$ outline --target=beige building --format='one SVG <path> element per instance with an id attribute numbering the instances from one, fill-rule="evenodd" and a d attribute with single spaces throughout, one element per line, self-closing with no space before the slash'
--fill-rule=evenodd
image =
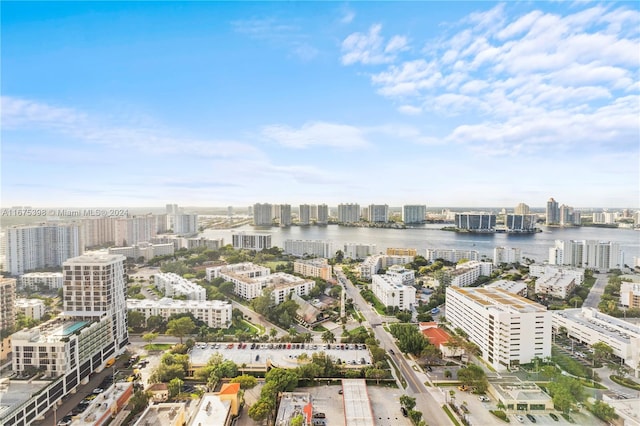
<path id="1" fill-rule="evenodd" d="M 305 260 L 298 260 L 294 262 L 294 272 L 305 276 L 316 277 L 326 280 L 332 279 L 332 266 L 328 263 L 327 259 L 321 258 Z"/>
<path id="2" fill-rule="evenodd" d="M 35 272 L 33 273 L 28 273 L 20 276 L 19 281 L 22 288 L 33 290 L 39 290 L 39 287 L 45 287 L 49 289 L 57 289 L 62 288 L 63 282 L 63 274 L 60 272 Z"/>
<path id="3" fill-rule="evenodd" d="M 12 278 L 0 278 L 0 361 L 5 360 L 11 351 L 11 345 L 9 335 L 13 330 L 15 323 L 15 302 L 16 280 Z"/>
<path id="4" fill-rule="evenodd" d="M 149 405 L 142 415 L 134 425 L 135 426 L 185 426 L 187 419 L 186 403 L 160 403 Z"/>
<path id="5" fill-rule="evenodd" d="M 620 292 L 620 304 L 629 308 L 640 308 L 640 283 L 626 282 L 622 282 Z"/>
<path id="6" fill-rule="evenodd" d="M 16 311 L 23 314 L 26 318 L 32 318 L 36 320 L 40 320 L 45 312 L 45 306 L 43 300 L 39 299 L 33 299 L 19 298 L 15 300 Z"/>

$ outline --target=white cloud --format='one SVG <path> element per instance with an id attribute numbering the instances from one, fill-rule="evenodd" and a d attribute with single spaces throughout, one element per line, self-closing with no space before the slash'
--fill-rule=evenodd
<path id="1" fill-rule="evenodd" d="M 354 11 L 349 9 L 344 9 L 342 15 L 339 21 L 343 24 L 349 24 L 354 20 L 356 15 Z"/>
<path id="2" fill-rule="evenodd" d="M 380 35 L 382 28 L 381 24 L 374 24 L 370 28 L 368 33 L 364 33 L 356 32 L 346 37 L 342 44 L 342 61 L 343 65 L 351 65 L 356 63 L 369 64 L 379 64 L 388 63 L 394 61 L 398 53 L 408 49 L 408 40 L 403 36 L 393 36 L 389 41 L 385 43 L 385 39 Z"/>
<path id="3" fill-rule="evenodd" d="M 308 61 L 317 56 L 319 50 L 311 45 L 310 37 L 303 31 L 302 26 L 294 22 L 284 22 L 274 17 L 265 17 L 263 18 L 254 18 L 243 20 L 232 21 L 231 25 L 236 32 L 246 35 L 250 38 L 264 42 L 277 48 L 286 49 L 291 53 L 304 61 Z"/>
<path id="4" fill-rule="evenodd" d="M 318 146 L 326 146 L 348 150 L 365 147 L 369 145 L 362 130 L 356 127 L 347 125 L 323 122 L 322 121 L 305 123 L 299 130 L 286 125 L 274 125 L 268 126 L 262 129 L 262 134 L 268 139 L 286 147 L 300 149 Z"/>

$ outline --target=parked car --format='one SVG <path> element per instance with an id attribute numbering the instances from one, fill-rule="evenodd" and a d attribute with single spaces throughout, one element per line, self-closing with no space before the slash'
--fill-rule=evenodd
<path id="1" fill-rule="evenodd" d="M 481 395 L 477 398 L 482 402 L 489 402 L 490 400 L 487 396 Z"/>
<path id="2" fill-rule="evenodd" d="M 408 410 L 403 406 L 402 405 L 401 410 L 402 414 L 404 417 L 408 417 Z"/>
<path id="3" fill-rule="evenodd" d="M 458 389 L 461 391 L 465 392 L 469 390 L 469 387 L 465 385 L 460 385 L 462 386 L 458 386 Z"/>
<path id="4" fill-rule="evenodd" d="M 559 420 L 558 416 L 553 413 L 550 413 L 550 417 L 555 421 L 559 421 Z"/>
<path id="5" fill-rule="evenodd" d="M 526 414 L 526 416 L 532 423 L 536 423 L 536 420 L 534 416 L 530 414 Z"/>
<path id="6" fill-rule="evenodd" d="M 517 415 L 515 416 L 517 420 L 521 423 L 524 423 L 524 417 L 520 415 Z"/>

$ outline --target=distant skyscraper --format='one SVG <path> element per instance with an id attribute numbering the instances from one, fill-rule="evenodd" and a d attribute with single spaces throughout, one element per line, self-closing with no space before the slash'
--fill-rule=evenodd
<path id="1" fill-rule="evenodd" d="M 530 214 L 530 208 L 527 204 L 523 203 L 519 203 L 515 208 L 514 210 L 514 214 L 519 215 L 525 215 Z"/>
<path id="2" fill-rule="evenodd" d="M 291 208 L 291 204 L 284 204 L 280 205 L 280 225 L 283 226 L 290 226 L 292 222 Z"/>
<path id="3" fill-rule="evenodd" d="M 28 271 L 41 268 L 61 266 L 64 261 L 71 257 L 80 255 L 83 251 L 80 228 L 78 224 L 67 224 L 47 223 L 38 225 L 18 226 L 7 228 L 5 232 L 6 244 L 6 262 L 5 269 L 13 275 L 20 275 Z"/>
<path id="4" fill-rule="evenodd" d="M 406 224 L 424 223 L 426 218 L 426 205 L 403 205 L 402 216 L 403 222 Z"/>
<path id="5" fill-rule="evenodd" d="M 368 208 L 367 220 L 372 223 L 384 223 L 388 222 L 389 214 L 388 209 L 388 205 L 378 205 L 370 204 Z"/>
<path id="6" fill-rule="evenodd" d="M 343 223 L 356 223 L 360 221 L 360 208 L 359 204 L 354 204 L 351 203 L 347 204 L 338 204 L 338 222 Z"/>
<path id="7" fill-rule="evenodd" d="M 172 215 L 179 214 L 180 212 L 180 210 L 177 204 L 167 204 L 166 207 L 166 214 L 168 215 Z"/>
<path id="8" fill-rule="evenodd" d="M 0 331 L 10 330 L 15 325 L 15 311 L 16 289 L 16 279 L 10 278 L 0 278 Z M 3 333 L 0 337 L 1 340 L 5 337 Z"/>
<path id="9" fill-rule="evenodd" d="M 328 222 L 329 213 L 328 206 L 325 204 L 321 204 L 317 206 L 317 208 L 316 223 L 320 225 L 326 225 Z"/>
<path id="10" fill-rule="evenodd" d="M 253 207 L 254 226 L 271 226 L 273 222 L 273 205 L 266 203 L 256 203 Z"/>
<path id="11" fill-rule="evenodd" d="M 505 225 L 508 230 L 516 232 L 530 232 L 535 230 L 536 222 L 536 215 L 532 214 L 506 214 L 505 217 Z"/>
<path id="12" fill-rule="evenodd" d="M 494 230 L 496 222 L 496 215 L 491 213 L 455 213 L 455 219 L 456 227 L 463 230 L 476 231 L 490 231 Z"/>
<path id="13" fill-rule="evenodd" d="M 126 285 L 124 264 L 126 259 L 123 255 L 93 254 L 88 254 L 68 259 L 63 266 L 64 281 L 63 286 L 63 309 L 65 315 L 78 318 L 99 319 L 105 316 L 112 318 L 112 334 L 116 344 L 116 350 L 123 348 L 128 342 L 126 296 Z"/>
<path id="14" fill-rule="evenodd" d="M 546 210 L 546 225 L 555 224 L 560 224 L 560 211 L 559 207 L 558 202 L 556 202 L 554 198 L 550 198 L 547 203 Z"/>
<path id="15" fill-rule="evenodd" d="M 624 257 L 621 251 L 618 243 L 590 240 L 556 240 L 554 247 L 549 249 L 549 263 L 555 265 L 567 265 L 577 267 L 588 268 L 605 271 L 610 269 L 617 268 L 624 264 Z"/>
<path id="16" fill-rule="evenodd" d="M 311 216 L 311 210 L 310 205 L 306 204 L 301 204 L 299 210 L 299 218 L 298 223 L 301 225 L 308 225 L 310 224 Z"/>

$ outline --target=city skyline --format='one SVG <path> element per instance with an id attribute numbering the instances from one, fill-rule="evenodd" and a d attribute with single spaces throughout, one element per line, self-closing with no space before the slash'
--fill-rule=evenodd
<path id="1" fill-rule="evenodd" d="M 401 7 L 392 3 L 43 3 L 38 5 L 2 2 L 2 205 L 159 207 L 170 201 L 186 206 L 251 205 L 256 202 L 336 205 L 349 202 L 461 207 L 516 206 L 520 201 L 539 209 L 550 196 L 569 206 L 638 207 L 639 116 L 640 6 L 636 3 L 403 3 Z"/>

